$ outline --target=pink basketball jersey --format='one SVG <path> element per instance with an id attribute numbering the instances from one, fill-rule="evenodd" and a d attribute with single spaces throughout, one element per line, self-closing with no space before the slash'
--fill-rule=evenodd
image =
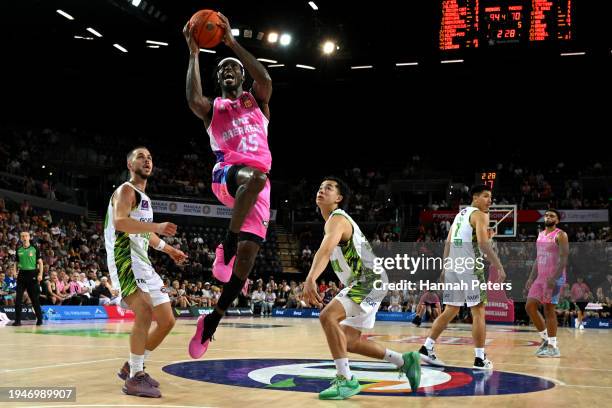
<path id="1" fill-rule="evenodd" d="M 555 229 L 552 233 L 547 234 L 546 230 L 540 232 L 536 244 L 537 248 L 538 278 L 547 278 L 553 276 L 556 272 L 559 262 L 559 247 L 556 242 L 556 237 L 562 231 L 559 229 Z M 564 269 L 561 276 L 565 276 L 565 271 Z"/>
<path id="2" fill-rule="evenodd" d="M 230 164 L 240 164 L 253 167 L 263 172 L 268 173 L 271 167 L 271 155 L 268 145 L 268 120 L 258 106 L 254 97 L 248 92 L 244 92 L 235 100 L 220 98 L 215 98 L 213 105 L 213 114 L 211 122 L 207 130 L 213 152 L 216 156 L 218 162 L 224 162 Z"/>

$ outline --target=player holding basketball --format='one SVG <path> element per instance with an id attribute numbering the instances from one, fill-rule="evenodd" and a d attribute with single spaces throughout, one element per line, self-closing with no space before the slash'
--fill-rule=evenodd
<path id="1" fill-rule="evenodd" d="M 312 305 L 322 307 L 322 298 L 317 289 L 316 281 L 323 272 L 330 261 L 333 269 L 345 287 L 321 312 L 320 319 L 332 355 L 337 369 L 337 375 L 330 387 L 319 394 L 320 399 L 340 400 L 348 398 L 360 392 L 361 388 L 359 382 L 351 373 L 347 356 L 349 352 L 387 361 L 397 366 L 401 373 L 406 374 L 413 392 L 419 387 L 421 376 L 419 354 L 415 352 L 401 354 L 383 347 L 377 343 L 361 338 L 362 329 L 370 329 L 374 327 L 376 314 L 387 291 L 374 289 L 374 282 L 378 280 L 387 281 L 386 273 L 378 274 L 373 271 L 373 263 L 375 256 L 370 245 L 356 223 L 344 210 L 348 204 L 350 193 L 348 186 L 341 180 L 335 177 L 326 177 L 320 185 L 316 198 L 316 203 L 325 221 L 325 234 L 319 249 L 316 253 L 304 286 L 304 299 Z"/>
<path id="2" fill-rule="evenodd" d="M 187 23 L 183 31 L 190 53 L 186 84 L 186 94 L 189 106 L 195 115 L 202 119 L 209 135 L 211 147 L 218 160 L 213 170 L 212 189 L 217 198 L 225 205 L 234 209 L 226 237 L 216 250 L 216 258 L 213 265 L 213 275 L 218 279 L 227 283 L 213 312 L 198 320 L 196 332 L 189 344 L 189 353 L 192 358 L 200 358 L 206 351 L 211 339 L 227 309 L 239 294 L 253 266 L 257 254 L 266 235 L 270 213 L 270 182 L 267 175 L 271 166 L 271 155 L 268 145 L 268 125 L 270 116 L 269 103 L 272 91 L 272 81 L 264 66 L 234 39 L 228 19 L 220 13 L 221 26 L 225 31 L 223 41 L 239 58 L 225 58 L 219 62 L 216 72 L 216 79 L 221 90 L 221 96 L 212 100 L 202 95 L 202 89 L 198 59 L 199 47 L 193 36 L 195 27 Z M 251 91 L 244 91 L 245 68 L 254 80 Z"/>
<path id="3" fill-rule="evenodd" d="M 171 236 L 175 235 L 177 227 L 171 223 L 154 223 L 151 200 L 145 193 L 147 181 L 153 170 L 153 163 L 151 155 L 147 148 L 141 147 L 132 150 L 127 157 L 127 164 L 130 174 L 130 180 L 124 183 L 112 194 L 108 207 L 104 226 L 105 242 L 108 266 L 114 288 L 120 290 L 122 305 L 126 305 L 136 314 L 130 337 L 130 357 L 118 374 L 125 382 L 122 390 L 125 394 L 147 397 L 161 397 L 158 382 L 150 377 L 144 370 L 144 362 L 147 355 L 159 345 L 171 330 L 175 322 L 168 295 L 164 290 L 163 282 L 152 266 L 147 253 L 150 246 L 169 255 L 178 265 L 187 258 L 183 252 L 165 243 L 157 234 Z M 155 329 L 149 331 L 154 316 L 156 321 Z"/>
<path id="4" fill-rule="evenodd" d="M 541 357 L 556 358 L 560 357 L 560 351 L 557 345 L 556 333 L 558 324 L 557 320 L 556 307 L 563 292 L 566 280 L 566 268 L 569 251 L 568 235 L 556 226 L 560 221 L 560 213 L 554 209 L 550 209 L 545 212 L 544 219 L 545 229 L 539 234 L 536 244 L 537 256 L 526 284 L 528 290 L 527 301 L 525 309 L 539 332 L 542 342 L 536 352 L 536 356 Z M 541 303 L 544 308 L 545 320 L 538 310 Z"/>
<path id="5" fill-rule="evenodd" d="M 483 185 L 476 185 L 471 190 L 472 204 L 461 210 L 454 220 L 448 235 L 444 251 L 444 266 L 449 258 L 451 267 L 443 272 L 443 282 L 447 284 L 462 284 L 468 289 L 462 290 L 445 290 L 443 296 L 443 302 L 446 306 L 444 311 L 433 323 L 429 336 L 420 350 L 422 360 L 433 365 L 444 366 L 443 362 L 438 359 L 434 351 L 435 341 L 447 326 L 449 322 L 453 320 L 463 305 L 467 304 L 471 311 L 473 321 L 472 326 L 472 335 L 475 346 L 475 357 L 473 368 L 491 370 L 494 364 L 486 357 L 484 349 L 486 337 L 485 308 L 487 301 L 487 292 L 473 283 L 486 283 L 483 259 L 482 254 L 486 255 L 487 259 L 498 271 L 498 281 L 503 282 L 506 276 L 502 265 L 491 245 L 489 231 L 489 208 L 492 202 L 492 196 L 490 187 Z"/>

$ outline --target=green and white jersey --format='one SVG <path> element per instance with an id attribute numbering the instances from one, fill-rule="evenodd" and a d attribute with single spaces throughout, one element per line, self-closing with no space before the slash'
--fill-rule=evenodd
<path id="1" fill-rule="evenodd" d="M 148 257 L 148 250 L 150 233 L 130 234 L 116 230 L 114 225 L 113 212 L 113 198 L 119 189 L 126 185 L 134 189 L 137 199 L 137 205 L 129 212 L 129 217 L 141 222 L 153 222 L 153 213 L 151 199 L 142 191 L 129 182 L 125 182 L 112 195 L 108 205 L 104 226 L 105 245 L 107 253 L 108 268 L 115 288 L 120 288 L 124 298 L 136 290 L 136 286 L 145 282 L 137 282 L 137 279 L 145 280 L 154 270 Z"/>
<path id="2" fill-rule="evenodd" d="M 470 217 L 478 208 L 469 206 L 461 210 L 456 216 L 451 227 L 451 236 L 449 256 L 453 261 L 453 265 L 458 264 L 457 260 L 474 259 L 482 256 L 477 242 L 476 233 L 470 222 Z M 465 267 L 465 271 L 469 272 L 473 272 L 473 268 Z"/>
<path id="3" fill-rule="evenodd" d="M 350 294 L 351 299 L 360 304 L 367 295 L 374 291 L 374 282 L 379 279 L 387 283 L 387 276 L 385 272 L 378 274 L 373 271 L 375 255 L 371 246 L 358 226 L 352 218 L 343 209 L 336 209 L 331 213 L 330 217 L 335 216 L 345 216 L 351 224 L 353 229 L 353 233 L 350 240 L 343 245 L 335 248 L 330 258 L 332 268 L 337 275 L 340 281 L 347 287 L 352 287 Z"/>

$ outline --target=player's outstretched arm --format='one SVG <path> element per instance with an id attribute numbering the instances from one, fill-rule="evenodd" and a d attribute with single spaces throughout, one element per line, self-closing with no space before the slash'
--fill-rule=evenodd
<path id="1" fill-rule="evenodd" d="M 194 114 L 203 120 L 207 117 L 212 107 L 209 99 L 204 96 L 203 97 L 199 63 L 199 55 L 200 49 L 196 41 L 193 36 L 195 26 L 190 27 L 188 22 L 183 29 L 183 33 L 186 39 L 190 54 L 189 58 L 189 62 L 186 79 L 186 97 L 190 108 Z"/>
<path id="2" fill-rule="evenodd" d="M 304 285 L 304 296 L 308 303 L 320 306 L 322 299 L 317 289 L 316 281 L 328 265 L 330 257 L 335 247 L 340 243 L 343 234 L 347 227 L 351 227 L 347 219 L 341 216 L 336 216 L 329 219 L 325 225 L 325 234 L 320 246 L 316 252 L 309 272 Z"/>
<path id="3" fill-rule="evenodd" d="M 260 107 L 269 120 L 269 111 L 267 106 L 271 97 L 272 89 L 272 80 L 266 68 L 250 53 L 237 42 L 231 32 L 231 28 L 228 18 L 222 14 L 218 13 L 223 23 L 219 25 L 225 29 L 224 42 L 228 47 L 232 49 L 244 65 L 246 70 L 254 80 L 253 87 L 253 92 L 255 97 L 259 103 L 266 106 L 260 106 Z"/>

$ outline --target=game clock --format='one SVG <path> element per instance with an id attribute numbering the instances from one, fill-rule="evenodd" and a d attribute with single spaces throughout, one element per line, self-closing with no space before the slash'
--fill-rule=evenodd
<path id="1" fill-rule="evenodd" d="M 498 187 L 498 176 L 497 172 L 493 171 L 489 172 L 482 172 L 476 173 L 475 180 L 475 184 L 483 184 L 488 186 L 493 190 L 497 185 Z"/>

